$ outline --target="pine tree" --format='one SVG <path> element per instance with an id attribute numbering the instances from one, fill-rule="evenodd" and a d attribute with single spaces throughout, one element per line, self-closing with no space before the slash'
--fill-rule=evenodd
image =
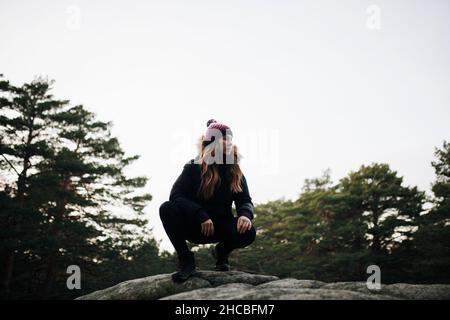
<path id="1" fill-rule="evenodd" d="M 434 197 L 430 200 L 433 205 L 427 213 L 421 216 L 421 222 L 413 240 L 408 245 L 407 250 L 403 253 L 405 257 L 409 257 L 409 267 L 412 277 L 421 282 L 450 283 L 450 175 L 450 143 L 444 141 L 442 148 L 436 148 L 435 153 L 436 160 L 431 162 L 436 174 L 436 180 L 432 186 Z"/>
<path id="2" fill-rule="evenodd" d="M 0 92 L 1 96 L 0 103 L 0 152 L 2 156 L 2 168 L 8 168 L 2 174 L 5 180 L 11 179 L 15 181 L 15 185 L 10 187 L 8 193 L 14 197 L 14 203 L 10 210 L 1 212 L 5 233 L 3 235 L 1 252 L 3 264 L 1 289 L 2 295 L 9 297 L 11 281 L 14 270 L 15 259 L 21 248 L 29 247 L 34 238 L 35 227 L 39 222 L 38 214 L 29 204 L 30 200 L 28 196 L 29 180 L 31 176 L 37 173 L 36 167 L 49 155 L 51 148 L 51 142 L 54 135 L 50 125 L 51 117 L 69 102 L 55 99 L 49 92 L 53 82 L 38 78 L 31 82 L 19 87 L 11 85 L 8 81 L 1 78 Z"/>
<path id="3" fill-rule="evenodd" d="M 95 115 L 81 106 L 70 107 L 68 101 L 55 99 L 50 92 L 53 82 L 38 77 L 32 82 L 17 88 L 2 78 L 0 82 L 0 127 L 1 139 L 0 150 L 2 157 L 0 164 L 2 178 L 0 188 L 0 222 L 2 229 L 0 249 L 2 263 L 2 295 L 9 298 L 12 283 L 15 297 L 69 297 L 71 293 L 65 288 L 66 270 L 69 265 L 79 265 L 87 282 L 83 289 L 98 289 L 116 280 L 123 280 L 136 273 L 152 269 L 135 266 L 130 269 L 130 262 L 140 250 L 150 250 L 138 259 L 139 263 L 146 263 L 156 271 L 160 263 L 157 246 L 146 226 L 148 222 L 144 215 L 144 208 L 152 196 L 142 191 L 148 181 L 146 177 L 129 177 L 124 171 L 140 157 L 126 155 L 117 138 L 111 135 L 111 123 L 99 121 Z"/>
<path id="4" fill-rule="evenodd" d="M 120 241 L 125 241 L 124 237 L 137 237 L 136 230 L 145 226 L 148 220 L 143 217 L 143 210 L 147 202 L 151 200 L 151 195 L 135 193 L 146 185 L 147 181 L 145 177 L 128 178 L 123 171 L 139 157 L 126 157 L 117 139 L 111 136 L 110 130 L 111 124 L 96 120 L 95 115 L 87 111 L 81 106 L 76 106 L 53 116 L 53 121 L 57 122 L 62 147 L 49 159 L 41 164 L 40 169 L 42 173 L 35 182 L 36 190 L 46 189 L 46 216 L 42 232 L 48 238 L 49 247 L 44 249 L 48 255 L 46 259 L 46 272 L 43 295 L 48 296 L 57 276 L 57 265 L 60 275 L 64 269 L 63 266 L 69 264 L 77 264 L 81 267 L 87 264 L 92 264 L 94 259 L 98 262 L 102 260 L 102 252 L 94 249 L 99 243 L 100 235 Z M 121 217 L 116 214 L 119 210 L 123 211 Z M 58 199 L 54 203 L 51 199 Z"/>
<path id="5" fill-rule="evenodd" d="M 423 205 L 425 201 L 425 194 L 417 189 L 417 187 L 409 187 L 403 186 L 403 178 L 398 176 L 396 172 L 391 170 L 387 164 L 378 164 L 376 163 L 368 166 L 363 166 L 357 171 L 351 173 L 340 181 L 338 190 L 347 196 L 347 201 L 350 201 L 352 210 L 367 226 L 367 234 L 369 237 L 371 253 L 375 256 L 388 252 L 403 240 L 408 239 L 414 231 L 418 218 L 423 210 Z"/>

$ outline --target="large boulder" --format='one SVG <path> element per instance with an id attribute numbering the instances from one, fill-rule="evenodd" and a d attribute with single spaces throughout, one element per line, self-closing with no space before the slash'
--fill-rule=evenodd
<path id="1" fill-rule="evenodd" d="M 381 285 L 381 290 L 369 289 L 365 282 L 343 282 L 329 283 L 313 280 L 304 280 L 292 278 L 280 279 L 276 276 L 237 271 L 220 272 L 216 271 L 198 270 L 196 274 L 183 283 L 174 283 L 171 279 L 171 274 L 161 274 L 123 282 L 109 288 L 91 293 L 76 299 L 83 300 L 129 300 L 157 300 L 242 300 L 323 300 L 351 300 L 396 299 L 443 299 L 450 300 L 450 285 L 434 284 L 427 285 L 407 284 L 401 284 Z"/>

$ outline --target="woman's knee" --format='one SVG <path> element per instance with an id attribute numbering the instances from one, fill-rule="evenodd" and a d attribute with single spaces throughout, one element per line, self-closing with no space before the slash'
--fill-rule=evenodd
<path id="1" fill-rule="evenodd" d="M 254 226 L 252 224 L 252 227 L 248 230 L 247 230 L 242 234 L 240 236 L 239 243 L 239 247 L 244 247 L 248 246 L 255 241 L 256 237 L 256 230 Z"/>
<path id="2" fill-rule="evenodd" d="M 252 227 L 247 231 L 248 233 L 247 238 L 248 236 L 249 244 L 250 244 L 254 242 L 256 238 L 256 230 L 254 226 L 252 224 Z"/>
<path id="3" fill-rule="evenodd" d="M 170 201 L 166 201 L 162 203 L 159 208 L 159 213 L 161 220 L 171 219 L 169 218 L 172 217 L 175 212 L 176 209 L 174 203 Z"/>

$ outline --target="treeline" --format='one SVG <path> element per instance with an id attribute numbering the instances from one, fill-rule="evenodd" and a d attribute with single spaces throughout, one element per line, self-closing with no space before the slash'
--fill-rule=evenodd
<path id="1" fill-rule="evenodd" d="M 17 87 L 0 76 L 0 289 L 3 298 L 39 299 L 44 298 L 69 299 L 134 278 L 175 271 L 176 256 L 165 252 L 159 253 L 159 244 L 153 238 L 143 211 L 152 196 L 144 191 L 148 180 L 144 177 L 128 177 L 124 171 L 139 157 L 126 155 L 117 138 L 111 135 L 111 123 L 103 122 L 81 105 L 72 106 L 69 101 L 55 99 L 51 93 L 53 82 L 41 77 Z M 386 164 L 376 163 L 361 167 L 336 183 L 331 182 L 329 171 L 319 178 L 306 180 L 297 200 L 278 200 L 258 205 L 255 209 L 256 240 L 250 247 L 234 251 L 231 257 L 232 268 L 287 277 L 328 281 L 366 281 L 368 265 L 380 266 L 382 282 L 450 283 L 450 143 L 444 142 L 442 147 L 436 149 L 435 160 L 431 163 L 436 173 L 436 179 L 432 186 L 432 195 L 427 195 L 416 187 L 405 186 L 402 178 Z M 198 268 L 211 269 L 213 262 L 207 246 L 190 244 L 196 255 Z M 68 290 L 66 270 L 72 264 L 81 268 L 82 290 Z"/>
<path id="2" fill-rule="evenodd" d="M 375 163 L 361 167 L 336 183 L 331 182 L 329 172 L 325 172 L 322 177 L 305 181 L 303 190 L 295 201 L 276 200 L 256 207 L 255 222 L 259 230 L 257 238 L 251 247 L 241 251 L 233 257 L 240 267 L 253 271 L 303 279 L 315 279 L 325 281 L 365 281 L 368 277 L 367 268 L 370 264 L 380 266 L 382 283 L 406 282 L 411 283 L 450 283 L 450 143 L 444 142 L 443 146 L 435 151 L 436 160 L 431 163 L 437 175 L 432 187 L 433 196 L 429 196 L 415 187 L 404 186 L 403 179 L 386 164 Z"/>
<path id="3" fill-rule="evenodd" d="M 0 256 L 1 294 L 3 298 L 72 298 L 86 292 L 103 288 L 123 280 L 162 272 L 167 268 L 158 255 L 158 244 L 150 235 L 143 212 L 145 206 L 151 199 L 151 195 L 143 191 L 148 180 L 144 177 L 128 177 L 124 172 L 139 156 L 126 156 L 117 138 L 111 135 L 111 123 L 103 122 L 81 105 L 71 106 L 69 101 L 55 99 L 51 93 L 52 82 L 40 77 L 19 87 L 0 77 Z M 82 290 L 68 290 L 66 285 L 67 269 L 71 265 L 80 266 L 82 278 Z"/>

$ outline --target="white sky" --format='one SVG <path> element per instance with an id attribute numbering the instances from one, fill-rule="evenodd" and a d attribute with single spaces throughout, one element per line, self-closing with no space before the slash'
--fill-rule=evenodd
<path id="1" fill-rule="evenodd" d="M 337 180 L 361 165 L 373 162 L 387 162 L 404 177 L 406 184 L 418 185 L 422 190 L 428 190 L 435 176 L 431 165 L 434 149 L 450 138 L 450 0 L 345 1 L 322 0 L 300 1 L 14 1 L 0 0 L 0 73 L 17 85 L 32 80 L 35 75 L 43 75 L 56 80 L 55 95 L 85 106 L 97 113 L 100 119 L 114 122 L 113 133 L 118 136 L 126 151 L 143 156 L 129 173 L 147 175 L 150 179 L 148 189 L 154 198 L 147 210 L 155 238 L 162 239 L 161 248 L 174 251 L 160 223 L 158 208 L 168 198 L 171 187 L 186 161 L 194 157 L 196 140 L 205 131 L 207 119 L 213 118 L 230 126 L 244 157 L 242 165 L 255 204 L 282 198 L 296 198 L 305 178 L 318 176 L 326 168 L 331 168 L 333 180 Z"/>

